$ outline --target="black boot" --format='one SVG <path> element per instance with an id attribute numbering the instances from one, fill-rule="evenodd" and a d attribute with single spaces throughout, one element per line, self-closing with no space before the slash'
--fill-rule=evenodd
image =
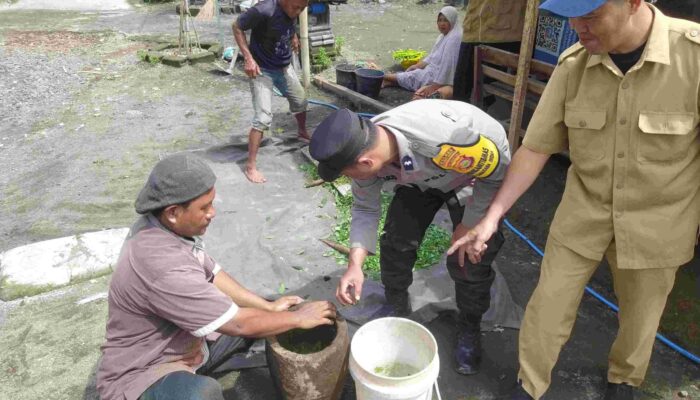
<path id="1" fill-rule="evenodd" d="M 604 400 L 634 400 L 634 394 L 633 387 L 628 385 L 624 383 L 618 384 L 608 382 L 605 394 Z"/>
<path id="2" fill-rule="evenodd" d="M 385 293 L 386 303 L 376 312 L 369 318 L 372 319 L 387 317 L 408 317 L 412 312 L 409 295 L 407 291 L 398 291 L 385 289 Z"/>
<path id="3" fill-rule="evenodd" d="M 473 375 L 478 373 L 481 361 L 482 353 L 481 344 L 480 317 L 478 321 L 466 322 L 463 321 L 459 323 L 456 347 L 455 351 L 456 369 L 457 372 L 464 375 Z"/>

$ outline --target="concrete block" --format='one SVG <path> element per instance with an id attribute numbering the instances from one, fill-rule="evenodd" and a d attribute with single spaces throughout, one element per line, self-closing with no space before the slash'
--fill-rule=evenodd
<path id="1" fill-rule="evenodd" d="M 213 62 L 216 58 L 216 54 L 206 51 L 208 52 L 203 52 L 198 54 L 194 54 L 187 57 L 187 60 L 192 64 Z"/>
<path id="2" fill-rule="evenodd" d="M 167 55 L 162 58 L 162 63 L 166 65 L 177 67 L 180 67 L 187 63 L 187 57 L 183 56 L 175 55 Z"/>
<path id="3" fill-rule="evenodd" d="M 84 279 L 110 272 L 110 268 L 115 265 L 123 242 L 128 232 L 128 228 L 123 228 L 83 234 L 34 243 L 9 250 L 0 254 L 0 299 L 6 301 L 16 298 L 39 293 Z"/>
<path id="4" fill-rule="evenodd" d="M 221 45 L 217 43 L 218 44 L 214 44 L 206 49 L 210 52 L 214 54 L 217 58 L 221 57 L 223 53 L 223 49 Z"/>
<path id="5" fill-rule="evenodd" d="M 158 45 L 153 48 L 154 51 L 158 51 L 159 52 L 164 50 L 173 48 L 177 48 L 177 44 L 169 43 L 164 43 Z"/>

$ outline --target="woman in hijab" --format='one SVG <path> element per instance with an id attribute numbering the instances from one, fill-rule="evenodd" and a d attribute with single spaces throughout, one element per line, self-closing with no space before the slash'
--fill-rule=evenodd
<path id="1" fill-rule="evenodd" d="M 458 58 L 462 35 L 462 28 L 457 24 L 458 14 L 457 9 L 449 5 L 441 9 L 437 19 L 437 27 L 441 34 L 438 38 L 429 55 L 418 63 L 411 66 L 406 71 L 393 74 L 386 74 L 384 78 L 383 87 L 397 85 L 414 92 L 414 99 L 434 96 L 438 94 L 443 98 L 451 98 L 452 92 L 452 85 Z"/>

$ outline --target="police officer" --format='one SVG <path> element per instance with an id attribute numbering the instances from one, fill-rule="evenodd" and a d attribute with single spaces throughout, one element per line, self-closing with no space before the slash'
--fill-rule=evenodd
<path id="1" fill-rule="evenodd" d="M 407 289 L 412 283 L 412 271 L 417 255 L 417 250 L 429 225 L 440 207 L 446 204 L 454 227 L 454 236 L 460 237 L 482 217 L 500 184 L 511 158 L 504 128 L 495 120 L 472 105 L 455 101 L 427 99 L 410 102 L 368 120 L 346 109 L 333 112 L 315 130 L 310 146 L 310 155 L 319 161 L 318 172 L 325 181 L 332 181 L 342 175 L 352 178 L 353 205 L 350 238 L 351 250 L 348 267 L 337 288 L 336 297 L 343 304 L 353 304 L 360 299 L 364 277 L 361 268 L 367 254 L 375 252 L 381 207 L 380 192 L 386 180 L 397 183 L 394 197 L 388 210 L 380 245 L 381 280 L 384 285 L 387 303 L 377 316 L 406 316 L 412 313 Z M 460 268 L 455 257 L 447 258 L 447 268 L 455 284 L 459 320 L 456 359 L 458 372 L 466 375 L 477 374 L 481 357 L 479 330 L 482 315 L 489 308 L 490 288 L 495 276 L 491 264 L 504 241 L 503 236 L 499 233 L 489 240 L 489 248 L 481 262 Z"/>
<path id="2" fill-rule="evenodd" d="M 477 262 L 490 235 L 496 232 L 501 217 L 534 181 L 551 154 L 568 150 L 572 162 L 562 200 L 550 228 L 538 285 L 528 303 L 519 337 L 520 385 L 511 399 L 538 399 L 547 391 L 560 350 L 570 335 L 584 288 L 603 256 L 609 261 L 619 306 L 619 331 L 610 351 L 605 400 L 634 398 L 634 388 L 642 384 L 647 370 L 658 325 L 679 266 L 692 259 L 700 222 L 700 62 L 700 24 L 667 17 L 652 5 L 639 0 L 548 0 L 540 7 L 567 17 L 581 40 L 562 54 L 506 177 L 485 218 L 468 235 L 454 243 L 450 251 L 468 252 L 471 261 Z"/>

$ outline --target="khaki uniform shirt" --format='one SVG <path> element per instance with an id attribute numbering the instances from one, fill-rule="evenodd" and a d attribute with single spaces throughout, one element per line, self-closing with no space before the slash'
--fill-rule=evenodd
<path id="1" fill-rule="evenodd" d="M 465 17 L 463 23 L 463 33 L 462 42 L 491 42 L 495 43 L 510 42 L 519 42 L 522 38 L 525 14 L 527 0 L 471 0 L 468 4 Z"/>
<path id="2" fill-rule="evenodd" d="M 375 124 L 389 130 L 396 138 L 399 154 L 399 165 L 390 165 L 380 170 L 375 178 L 352 181 L 353 202 L 350 241 L 351 247 L 365 248 L 371 253 L 376 252 L 377 230 L 381 209 L 381 188 L 386 181 L 394 181 L 398 184 L 414 186 L 424 191 L 431 188 L 437 189 L 446 193 L 454 190 L 461 204 L 465 206 L 462 223 L 472 227 L 481 219 L 501 184 L 511 157 L 506 134 L 500 123 L 473 105 L 457 101 L 427 99 L 413 101 L 376 116 L 372 120 Z"/>
<path id="3" fill-rule="evenodd" d="M 528 128 L 523 145 L 533 151 L 551 154 L 569 149 L 571 161 L 564 194 L 551 226 L 550 235 L 584 257 L 600 260 L 614 237 L 617 250 L 619 268 L 629 269 L 676 267 L 692 259 L 700 220 L 700 141 L 698 124 L 700 120 L 700 24 L 665 16 L 651 5 L 655 16 L 651 32 L 640 60 L 624 76 L 608 55 L 591 55 L 578 43 L 562 55 Z"/>

